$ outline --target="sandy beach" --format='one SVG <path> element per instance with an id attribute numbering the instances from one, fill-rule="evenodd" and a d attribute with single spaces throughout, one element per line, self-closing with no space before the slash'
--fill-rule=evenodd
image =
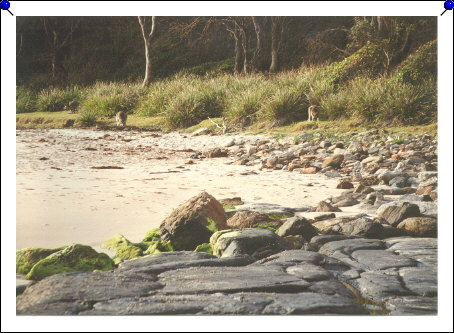
<path id="1" fill-rule="evenodd" d="M 158 227 L 162 220 L 181 203 L 202 191 L 206 191 L 219 199 L 240 196 L 245 203 L 271 203 L 291 207 L 306 205 L 316 205 L 319 201 L 343 191 L 335 188 L 338 180 L 328 178 L 323 175 L 306 175 L 284 171 L 259 170 L 259 166 L 230 165 L 234 157 L 193 160 L 194 164 L 187 164 L 193 151 L 205 151 L 212 148 L 223 147 L 232 140 L 252 141 L 266 137 L 241 135 L 219 136 L 196 136 L 174 133 L 162 134 L 158 133 L 125 131 L 61 130 L 18 130 L 16 138 L 17 230 L 16 248 L 35 247 L 53 247 L 77 243 L 87 244 L 99 250 L 102 242 L 119 232 L 132 241 L 140 241 L 147 230 Z M 124 169 L 92 169 L 104 166 L 122 167 Z"/>

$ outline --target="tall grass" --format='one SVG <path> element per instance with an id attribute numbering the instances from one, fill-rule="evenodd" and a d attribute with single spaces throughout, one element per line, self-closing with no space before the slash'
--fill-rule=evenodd
<path id="1" fill-rule="evenodd" d="M 225 93 L 219 88 L 214 87 L 209 84 L 204 84 L 193 87 L 189 87 L 178 94 L 171 100 L 165 114 L 167 125 L 171 128 L 175 128 L 188 127 L 197 124 L 197 123 L 210 117 L 218 117 L 221 115 L 224 108 L 224 101 Z"/>
<path id="2" fill-rule="evenodd" d="M 29 110 L 54 111 L 60 110 L 71 100 L 81 101 L 80 122 L 85 125 L 93 125 L 99 117 L 112 117 L 119 111 L 123 111 L 141 116 L 154 117 L 158 116 L 165 121 L 166 126 L 173 129 L 192 126 L 210 117 L 226 117 L 229 123 L 239 128 L 258 123 L 265 123 L 269 126 L 279 126 L 307 119 L 307 107 L 312 104 L 321 106 L 320 120 L 352 119 L 365 123 L 422 124 L 433 122 L 436 118 L 436 74 L 433 70 L 435 60 L 425 61 L 421 55 L 434 52 L 434 41 L 421 49 L 403 65 L 387 75 L 378 75 L 377 69 L 382 65 L 382 59 L 377 56 L 382 46 L 368 44 L 343 61 L 319 67 L 306 67 L 273 75 L 258 74 L 242 75 L 235 75 L 223 73 L 200 76 L 183 72 L 166 79 L 154 82 L 149 88 L 142 88 L 139 83 L 134 84 L 114 83 L 98 83 L 83 90 L 77 87 L 66 89 L 50 89 L 40 92 L 35 98 L 33 94 L 18 88 L 17 93 L 17 113 Z M 425 78 L 418 75 L 425 70 Z"/>
<path id="3" fill-rule="evenodd" d="M 117 112 L 122 111 L 131 113 L 138 103 L 139 98 L 147 91 L 138 84 L 114 83 L 107 83 L 99 82 L 90 88 L 86 98 L 81 105 L 81 113 L 85 113 L 87 112 L 96 114 L 99 117 L 103 116 L 106 117 L 113 117 Z"/>
<path id="4" fill-rule="evenodd" d="M 24 88 L 25 87 L 18 86 L 16 89 L 16 113 L 23 113 L 32 112 L 36 111 L 36 95 L 34 94 L 30 91 Z"/>
<path id="5" fill-rule="evenodd" d="M 51 88 L 40 91 L 37 96 L 36 105 L 36 111 L 41 112 L 49 112 L 62 111 L 69 102 L 74 101 L 80 101 L 83 97 L 83 89 L 77 86 L 74 86 L 69 88 Z"/>

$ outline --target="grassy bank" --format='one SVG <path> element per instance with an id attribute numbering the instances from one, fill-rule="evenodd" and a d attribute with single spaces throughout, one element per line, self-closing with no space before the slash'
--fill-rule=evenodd
<path id="1" fill-rule="evenodd" d="M 258 124 L 247 127 L 241 131 L 247 134 L 270 134 L 276 137 L 277 139 L 285 137 L 296 137 L 305 133 L 320 133 L 327 136 L 339 137 L 368 130 L 377 128 L 384 129 L 390 133 L 390 135 L 399 136 L 403 138 L 410 134 L 428 134 L 433 136 L 437 136 L 437 124 L 398 126 L 382 126 L 370 124 L 363 124 L 350 120 L 340 120 L 338 121 L 329 121 L 309 122 L 305 121 L 297 122 L 285 126 L 270 128 L 266 127 L 262 127 Z M 22 129 L 31 129 L 36 128 L 41 129 L 62 128 L 64 123 L 69 119 L 75 119 L 74 129 L 84 127 L 78 120 L 78 115 L 69 113 L 68 111 L 62 111 L 60 112 L 39 112 L 16 114 L 16 127 Z M 128 126 L 149 130 L 164 131 L 164 132 L 173 130 L 166 126 L 166 122 L 164 118 L 159 116 L 151 117 L 136 115 L 130 115 L 128 118 Z M 191 133 L 196 130 L 202 128 L 208 128 L 216 133 L 217 129 L 215 125 L 207 119 L 193 126 L 178 130 L 184 133 Z M 104 119 L 97 121 L 98 126 L 115 126 L 115 119 L 113 118 Z M 214 121 L 220 123 L 222 118 L 213 118 Z"/>
<path id="2" fill-rule="evenodd" d="M 193 127 L 209 118 L 224 117 L 230 130 L 258 129 L 302 126 L 301 130 L 311 130 L 314 126 L 321 129 L 331 121 L 352 121 L 358 126 L 392 127 L 430 124 L 437 116 L 437 95 L 436 74 L 433 69 L 436 64 L 436 42 L 429 42 L 411 55 L 392 71 L 384 73 L 382 69 L 380 46 L 370 43 L 342 61 L 319 67 L 306 67 L 273 75 L 257 74 L 237 75 L 214 72 L 202 76 L 183 72 L 169 78 L 153 82 L 149 88 L 142 88 L 140 84 L 112 83 L 99 82 L 89 87 L 72 87 L 65 89 L 52 88 L 38 92 L 28 91 L 20 86 L 17 90 L 17 102 L 18 126 L 55 127 L 69 114 L 59 113 L 70 101 L 80 102 L 79 115 L 72 115 L 79 126 L 93 126 L 99 124 L 112 123 L 116 112 L 123 111 L 129 114 L 128 125 L 161 129 L 181 129 Z M 307 107 L 312 104 L 319 105 L 321 122 L 317 124 L 299 123 L 307 118 Z M 35 116 L 29 113 L 35 111 L 40 111 Z M 44 117 L 44 112 L 50 116 Z"/>

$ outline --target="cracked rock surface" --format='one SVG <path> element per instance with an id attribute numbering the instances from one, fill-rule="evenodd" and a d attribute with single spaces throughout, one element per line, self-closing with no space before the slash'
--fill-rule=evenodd
<path id="1" fill-rule="evenodd" d="M 436 263 L 430 258 L 436 258 L 437 245 L 433 238 L 395 238 L 382 240 L 357 238 L 343 239 L 325 237 L 319 252 L 300 250 L 288 250 L 257 260 L 246 256 L 219 258 L 204 253 L 179 252 L 165 253 L 124 262 L 119 269 L 107 272 L 91 273 L 68 273 L 51 276 L 28 287 L 23 294 L 17 297 L 17 313 L 30 315 L 103 315 L 202 314 L 336 314 L 369 314 L 371 309 L 381 314 L 437 314 L 437 276 Z M 312 242 L 320 244 L 320 238 L 314 237 Z"/>

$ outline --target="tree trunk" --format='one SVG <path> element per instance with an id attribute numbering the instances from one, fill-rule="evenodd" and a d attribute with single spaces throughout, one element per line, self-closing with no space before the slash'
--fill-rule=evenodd
<path id="1" fill-rule="evenodd" d="M 54 83 L 64 83 L 66 75 L 65 74 L 65 70 L 62 64 L 64 56 L 63 55 L 63 51 L 59 37 L 58 33 L 54 29 L 53 34 L 53 43 L 52 50 L 51 67 L 51 71 L 52 79 Z"/>
<path id="2" fill-rule="evenodd" d="M 242 47 L 240 44 L 240 42 L 238 36 L 234 35 L 235 45 L 235 61 L 234 70 L 235 74 L 239 74 L 241 71 L 242 64 L 243 58 Z"/>
<path id="3" fill-rule="evenodd" d="M 280 17 L 272 17 L 271 20 L 271 64 L 269 70 L 270 73 L 274 73 L 278 71 L 279 65 L 278 51 L 279 45 L 279 33 Z"/>
<path id="4" fill-rule="evenodd" d="M 152 41 L 156 36 L 156 25 L 157 19 L 153 15 L 149 34 L 145 31 L 147 30 L 146 23 L 146 17 L 140 17 L 139 15 L 138 19 L 144 41 L 145 51 L 146 66 L 145 67 L 145 75 L 143 83 L 142 82 L 142 87 L 148 87 L 151 83 L 152 66 L 151 49 Z"/>
<path id="5" fill-rule="evenodd" d="M 249 42 L 247 34 L 244 28 L 241 28 L 240 32 L 241 40 L 241 44 L 243 51 L 243 56 L 244 60 L 243 65 L 243 73 L 245 74 L 249 73 L 250 69 L 250 66 L 248 52 Z"/>
<path id="6" fill-rule="evenodd" d="M 151 83 L 152 64 L 151 53 L 151 43 L 145 42 L 145 57 L 146 61 L 145 74 L 144 80 L 142 84 L 143 87 L 146 87 L 150 85 Z"/>
<path id="7" fill-rule="evenodd" d="M 263 39 L 264 41 L 263 34 L 264 34 L 263 29 L 263 18 L 259 17 L 252 17 L 252 19 L 254 26 L 256 34 L 256 46 L 252 61 L 252 68 L 254 71 L 258 71 L 262 70 L 263 62 Z"/>

